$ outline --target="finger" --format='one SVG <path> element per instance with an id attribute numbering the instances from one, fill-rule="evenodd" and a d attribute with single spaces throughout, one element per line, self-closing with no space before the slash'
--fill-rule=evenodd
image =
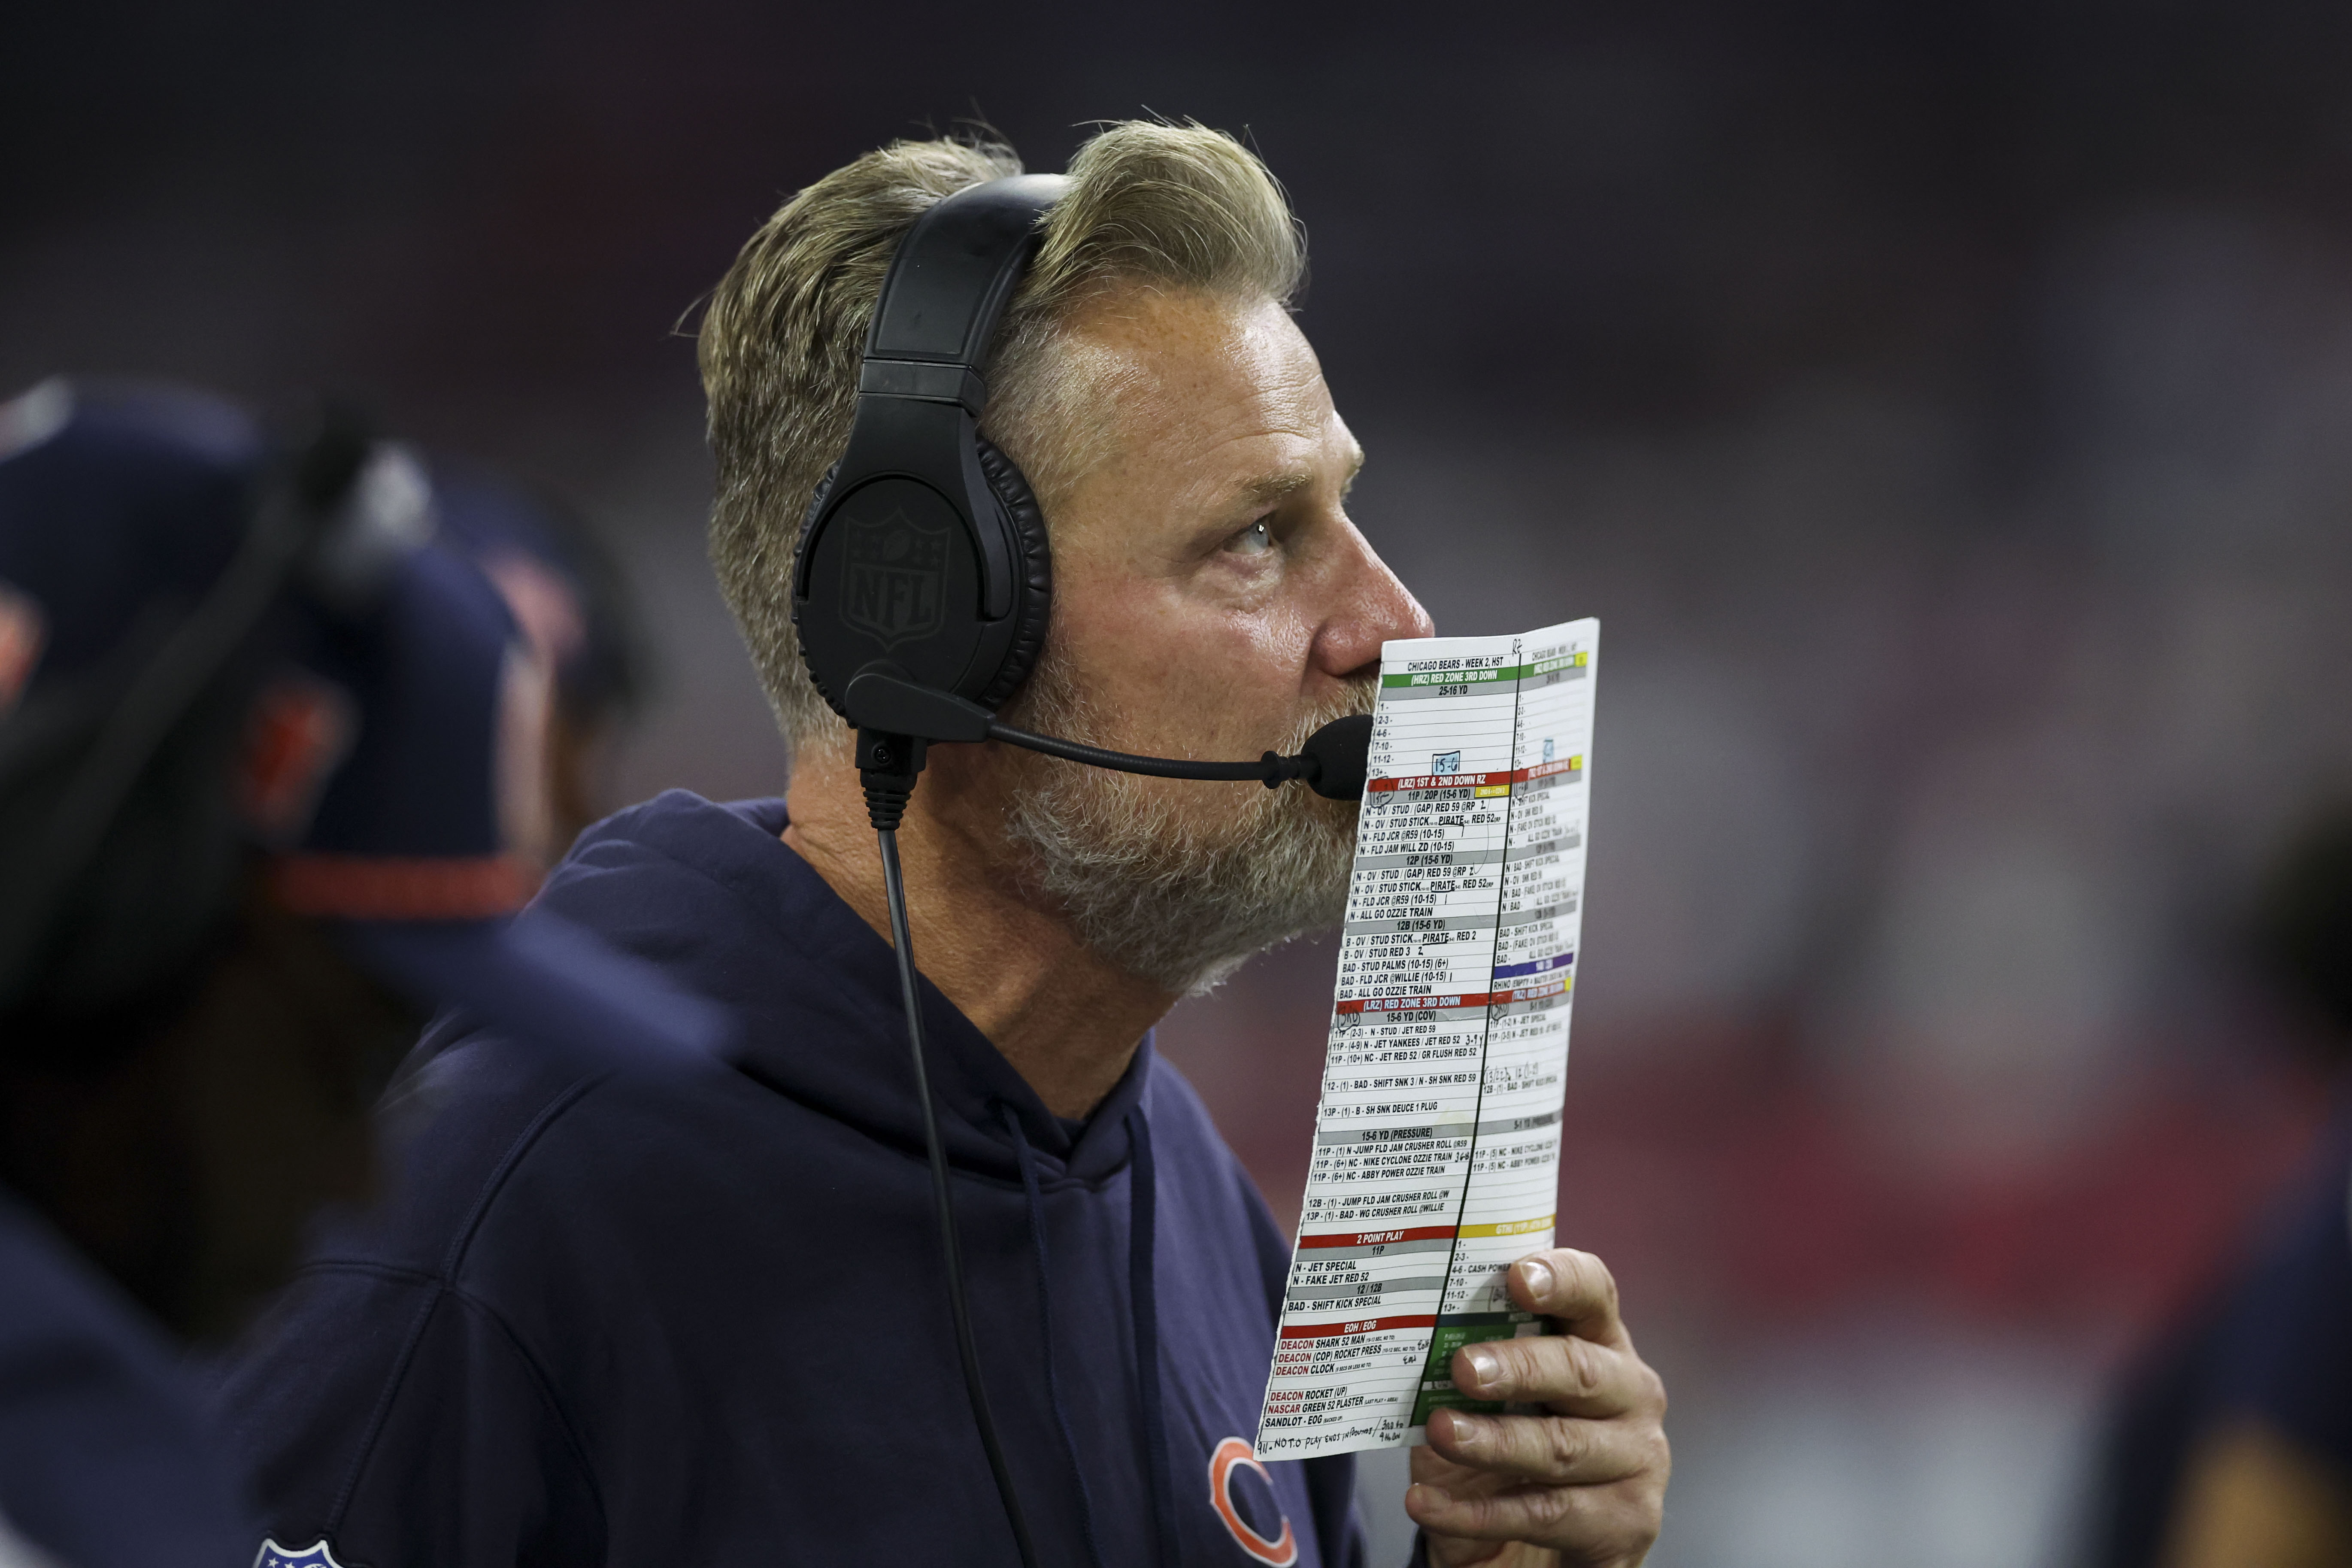
<path id="1" fill-rule="evenodd" d="M 1536 1487 L 1492 1495 L 1456 1494 L 1423 1482 L 1409 1487 L 1404 1500 L 1407 1515 L 1432 1536 L 1518 1542 L 1559 1550 L 1573 1560 L 1592 1563 L 1638 1563 L 1656 1538 L 1663 1515 L 1663 1482 L 1646 1474 L 1611 1485 L 1586 1487 Z"/>
<path id="2" fill-rule="evenodd" d="M 1607 1417 L 1639 1410 L 1664 1410 L 1664 1392 L 1656 1373 L 1629 1350 L 1618 1350 L 1572 1334 L 1484 1341 L 1462 1347 L 1453 1357 L 1449 1369 L 1456 1389 L 1479 1400 L 1539 1403 L 1562 1415 Z"/>
<path id="3" fill-rule="evenodd" d="M 1563 1321 L 1575 1334 L 1603 1343 L 1631 1345 L 1620 1314 L 1618 1289 L 1612 1275 L 1596 1256 L 1570 1248 L 1556 1248 L 1529 1255 L 1515 1263 L 1507 1273 L 1507 1290 L 1515 1302 L 1524 1309 Z"/>
<path id="4" fill-rule="evenodd" d="M 1427 1426 L 1429 1447 L 1455 1464 L 1490 1473 L 1507 1480 L 1558 1485 L 1600 1485 L 1633 1476 L 1657 1463 L 1662 1435 L 1659 1427 L 1619 1421 L 1528 1415 L 1481 1416 L 1449 1409 L 1433 1413 Z"/>
<path id="5" fill-rule="evenodd" d="M 1428 1482 L 1454 1496 L 1475 1495 L 1511 1489 L 1522 1483 L 1502 1472 L 1458 1463 L 1442 1453 L 1434 1444 L 1424 1443 L 1413 1447 L 1409 1470 L 1409 1481 Z"/>

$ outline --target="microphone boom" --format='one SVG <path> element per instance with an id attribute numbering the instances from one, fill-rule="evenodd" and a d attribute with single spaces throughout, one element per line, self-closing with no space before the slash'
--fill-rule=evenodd
<path id="1" fill-rule="evenodd" d="M 1326 725 L 1310 736 L 1297 756 L 1284 756 L 1268 750 L 1257 762 L 1205 762 L 1126 753 L 1029 731 L 1002 722 L 979 705 L 953 694 L 917 684 L 888 666 L 865 668 L 847 686 L 844 705 L 859 729 L 940 743 L 996 741 L 1082 764 L 1141 775 L 1210 782 L 1262 782 L 1269 789 L 1297 779 L 1329 799 L 1357 799 L 1363 794 L 1373 721 L 1371 714 L 1347 715 Z"/>

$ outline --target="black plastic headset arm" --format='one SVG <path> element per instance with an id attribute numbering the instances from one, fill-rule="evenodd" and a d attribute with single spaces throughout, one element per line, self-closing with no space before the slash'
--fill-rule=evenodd
<path id="1" fill-rule="evenodd" d="M 1296 757 L 1267 752 L 1255 763 L 1222 763 L 1152 757 L 1116 752 L 1029 731 L 1003 723 L 981 706 L 953 694 L 920 686 L 887 668 L 868 667 L 851 680 L 845 700 L 859 728 L 859 760 L 862 770 L 875 772 L 869 758 L 873 744 L 882 745 L 886 766 L 903 766 L 910 758 L 919 772 L 926 742 L 977 742 L 992 740 L 1092 766 L 1150 776 L 1215 782 L 1260 781 L 1271 789 L 1296 779 L 1330 798 L 1354 799 L 1362 795 L 1372 720 L 1369 714 L 1344 717 L 1317 731 Z"/>

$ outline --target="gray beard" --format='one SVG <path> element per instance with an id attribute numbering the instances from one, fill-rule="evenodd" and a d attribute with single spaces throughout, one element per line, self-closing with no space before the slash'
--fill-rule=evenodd
<path id="1" fill-rule="evenodd" d="M 1116 773 L 1024 752 L 1005 827 L 1030 890 L 1060 907 L 1089 951 L 1119 969 L 1180 997 L 1209 991 L 1260 951 L 1337 923 L 1343 915 L 1353 858 L 1359 806 L 1318 796 L 1306 787 L 1171 781 Z M 1146 738 L 1123 745 L 1106 716 L 1078 695 L 1067 676 L 1049 657 L 1024 693 L 1013 723 L 1116 749 L 1151 751 Z M 1376 688 L 1369 681 L 1304 719 L 1282 749 L 1293 753 L 1309 734 L 1334 718 L 1370 710 Z M 1202 804 L 1226 803 L 1221 813 L 1202 813 Z M 1210 800 L 1186 799 L 1184 792 L 1208 792 Z"/>

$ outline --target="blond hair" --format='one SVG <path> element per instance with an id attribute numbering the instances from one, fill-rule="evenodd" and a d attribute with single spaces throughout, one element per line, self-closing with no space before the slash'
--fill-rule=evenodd
<path id="1" fill-rule="evenodd" d="M 787 202 L 750 238 L 714 292 L 698 342 L 718 484 L 709 542 L 713 566 L 787 739 L 795 750 L 846 732 L 808 680 L 790 617 L 790 574 L 800 529 L 822 476 L 845 448 L 854 417 L 858 364 L 883 276 L 898 240 L 929 206 L 962 188 L 1023 172 L 1017 157 L 1002 143 L 948 140 L 896 142 L 830 174 Z M 982 430 L 1024 469 L 1052 525 L 1055 499 L 1105 450 L 1101 416 L 1084 366 L 1057 351 L 1063 328 L 1084 304 L 1119 286 L 1192 289 L 1237 300 L 1290 300 L 1304 274 L 1304 239 L 1278 185 L 1256 156 L 1230 136 L 1193 124 L 1125 121 L 1108 125 L 1082 146 L 1069 166 L 1069 190 L 1042 222 L 1039 251 L 999 329 L 987 374 L 992 395 Z"/>

